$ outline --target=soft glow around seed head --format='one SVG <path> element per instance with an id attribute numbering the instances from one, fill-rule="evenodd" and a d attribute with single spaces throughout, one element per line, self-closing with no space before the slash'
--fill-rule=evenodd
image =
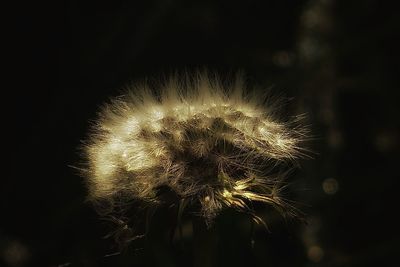
<path id="1" fill-rule="evenodd" d="M 249 202 L 255 201 L 276 206 L 281 210 L 290 208 L 278 194 L 279 182 L 282 178 L 272 170 L 281 162 L 290 162 L 302 153 L 301 144 L 304 138 L 303 132 L 295 131 L 287 124 L 278 122 L 262 108 L 264 100 L 256 98 L 250 101 L 243 89 L 233 84 L 231 88 L 223 88 L 207 76 L 200 75 L 195 82 L 189 82 L 184 89 L 181 84 L 171 81 L 164 87 L 157 89 L 161 98 L 151 94 L 147 88 L 129 93 L 127 98 L 120 98 L 104 109 L 94 128 L 85 148 L 88 167 L 86 171 L 90 193 L 90 199 L 95 202 L 100 199 L 102 204 L 108 201 L 111 212 L 115 209 L 119 209 L 134 200 L 149 206 L 162 202 L 159 187 L 167 188 L 183 200 L 198 204 L 200 213 L 208 223 L 224 208 L 228 207 L 249 213 L 257 223 L 262 221 L 249 207 Z"/>

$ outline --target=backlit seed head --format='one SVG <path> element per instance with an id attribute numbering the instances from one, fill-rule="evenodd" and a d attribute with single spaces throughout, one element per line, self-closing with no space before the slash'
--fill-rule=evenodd
<path id="1" fill-rule="evenodd" d="M 193 206 L 199 207 L 198 212 L 210 223 L 222 209 L 229 207 L 252 214 L 254 221 L 263 222 L 248 206 L 253 201 L 269 204 L 284 210 L 286 204 L 279 196 L 282 174 L 276 171 L 276 166 L 287 165 L 303 155 L 301 145 L 305 139 L 306 131 L 295 120 L 288 122 L 279 121 L 274 118 L 276 111 L 273 105 L 257 94 L 247 92 L 242 78 L 238 77 L 222 86 L 220 81 L 205 74 L 197 74 L 193 77 L 173 78 L 152 89 L 145 85 L 130 88 L 126 95 L 117 98 L 104 106 L 84 146 L 86 165 L 84 173 L 87 178 L 89 192 L 89 199 L 96 203 L 107 203 L 109 213 L 136 201 L 146 206 L 156 206 L 164 201 L 161 188 L 166 188 L 171 191 L 181 200 L 185 200 Z"/>

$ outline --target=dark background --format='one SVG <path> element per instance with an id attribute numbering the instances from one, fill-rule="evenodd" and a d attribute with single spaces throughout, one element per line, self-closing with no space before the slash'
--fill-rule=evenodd
<path id="1" fill-rule="evenodd" d="M 16 4 L 16 14 L 6 27 L 12 26 L 11 49 L 5 51 L 11 59 L 7 69 L 12 71 L 10 86 L 4 89 L 12 95 L 3 99 L 4 132 L 11 133 L 13 139 L 5 139 L 5 145 L 11 149 L 4 167 L 9 171 L 1 177 L 0 266 L 187 266 L 208 257 L 218 266 L 395 266 L 398 250 L 398 210 L 399 94 L 399 11 L 388 1 L 371 0 L 359 1 L 334 0 L 284 1 L 217 1 L 153 0 L 149 1 L 110 1 L 106 3 L 86 4 L 79 1 L 60 2 L 56 4 Z M 110 229 L 85 201 L 86 191 L 83 180 L 71 166 L 80 161 L 77 149 L 88 130 L 88 121 L 95 118 L 98 107 L 112 96 L 118 96 L 120 88 L 129 82 L 152 78 L 178 70 L 192 70 L 204 67 L 218 72 L 223 76 L 238 70 L 244 70 L 250 82 L 265 88 L 273 87 L 273 92 L 291 99 L 283 111 L 289 115 L 305 113 L 314 138 L 310 145 L 314 159 L 301 161 L 302 168 L 293 174 L 291 191 L 298 207 L 306 213 L 308 224 L 283 219 L 270 210 L 260 209 L 259 214 L 267 220 L 271 232 L 256 227 L 252 237 L 248 219 L 229 211 L 219 216 L 214 229 L 218 245 L 211 254 L 193 239 L 190 220 L 184 222 L 184 240 L 167 241 L 171 226 L 168 220 L 168 211 L 159 211 L 152 223 L 148 238 L 144 241 L 135 242 L 121 254 L 105 256 L 117 251 L 112 239 L 103 239 Z"/>

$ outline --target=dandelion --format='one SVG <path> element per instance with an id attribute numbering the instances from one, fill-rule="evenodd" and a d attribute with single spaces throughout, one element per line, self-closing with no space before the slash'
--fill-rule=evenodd
<path id="1" fill-rule="evenodd" d="M 255 93 L 246 92 L 246 87 L 240 75 L 231 82 L 223 84 L 218 78 L 205 74 L 197 74 L 183 79 L 171 78 L 155 88 L 148 85 L 136 86 L 129 89 L 126 95 L 116 98 L 103 107 L 84 146 L 85 155 L 87 162 L 84 172 L 89 190 L 89 200 L 107 208 L 107 214 L 121 214 L 121 210 L 133 203 L 146 207 L 156 207 L 167 201 L 178 203 L 185 202 L 185 206 L 197 207 L 197 212 L 209 225 L 224 208 L 232 208 L 249 214 L 256 223 L 264 223 L 251 207 L 251 202 L 259 202 L 271 205 L 283 211 L 291 209 L 280 195 L 284 175 L 278 166 L 292 166 L 294 161 L 303 155 L 304 150 L 301 145 L 306 135 L 305 129 L 299 125 L 296 119 L 291 121 L 279 121 L 275 118 L 276 108 L 264 98 Z M 162 196 L 165 188 L 178 197 L 172 200 L 167 200 Z"/>

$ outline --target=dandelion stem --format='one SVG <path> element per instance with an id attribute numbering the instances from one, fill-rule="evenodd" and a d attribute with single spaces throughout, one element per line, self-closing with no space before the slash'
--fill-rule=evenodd
<path id="1" fill-rule="evenodd" d="M 215 227 L 208 227 L 202 218 L 196 217 L 192 219 L 193 229 L 193 242 L 194 240 L 193 248 L 194 262 L 193 267 L 210 267 L 217 266 L 216 259 L 216 254 L 218 242 L 218 238 L 217 233 Z"/>

